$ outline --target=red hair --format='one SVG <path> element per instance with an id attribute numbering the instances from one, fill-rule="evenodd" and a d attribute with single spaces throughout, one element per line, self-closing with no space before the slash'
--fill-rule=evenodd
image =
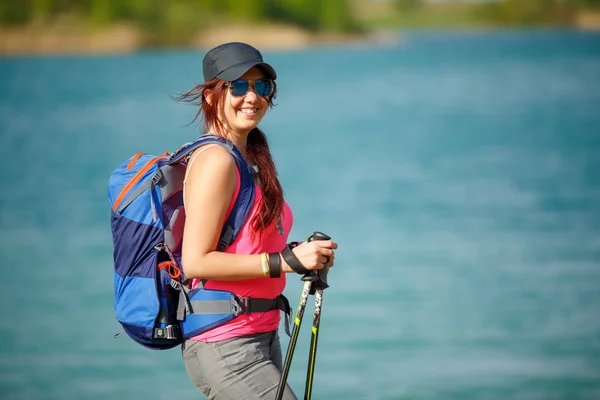
<path id="1" fill-rule="evenodd" d="M 270 152 L 266 136 L 260 129 L 255 128 L 250 131 L 247 140 L 247 153 L 252 162 L 259 167 L 262 196 L 258 206 L 259 210 L 252 219 L 251 224 L 254 232 L 260 234 L 270 225 L 278 222 L 283 210 L 283 191 L 278 178 L 276 168 Z M 225 131 L 223 123 L 218 116 L 219 108 L 226 97 L 226 81 L 217 78 L 196 86 L 188 92 L 176 97 L 176 100 L 198 105 L 198 109 L 192 123 L 202 116 L 203 124 L 203 132 L 209 132 L 212 127 L 217 134 Z M 268 99 L 269 107 L 273 107 L 273 100 L 276 94 L 276 84 L 275 89 Z M 206 101 L 205 90 L 212 92 L 212 105 Z"/>

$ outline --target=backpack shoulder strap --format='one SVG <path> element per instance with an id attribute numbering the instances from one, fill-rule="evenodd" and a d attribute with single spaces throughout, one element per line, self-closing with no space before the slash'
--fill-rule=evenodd
<path id="1" fill-rule="evenodd" d="M 237 163 L 240 175 L 240 187 L 233 207 L 223 227 L 217 249 L 219 251 L 224 251 L 237 237 L 253 206 L 255 194 L 254 172 L 247 164 L 239 151 L 234 147 L 232 153 Z"/>
<path id="2" fill-rule="evenodd" d="M 198 148 L 206 144 L 212 143 L 219 144 L 226 148 L 231 152 L 231 149 L 235 147 L 232 142 L 213 134 L 206 134 L 199 136 L 195 141 L 187 143 L 183 145 L 173 153 L 169 159 L 168 164 L 174 164 L 183 160 L 189 156 Z"/>
<path id="3" fill-rule="evenodd" d="M 234 146 L 232 142 L 215 135 L 206 134 L 201 136 L 193 142 L 185 144 L 173 154 L 169 160 L 169 164 L 173 164 L 182 161 L 191 154 L 199 147 L 208 144 L 213 143 L 221 145 L 226 148 L 235 160 L 240 174 L 240 189 L 232 210 L 229 215 L 222 229 L 217 249 L 219 251 L 224 251 L 236 238 L 251 210 L 254 200 L 255 193 L 254 186 L 254 174 L 257 173 L 257 169 L 251 167 L 247 164 L 240 151 Z"/>

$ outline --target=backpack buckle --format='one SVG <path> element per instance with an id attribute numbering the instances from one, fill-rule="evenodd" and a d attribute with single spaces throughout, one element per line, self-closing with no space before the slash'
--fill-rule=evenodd
<path id="1" fill-rule="evenodd" d="M 159 169 L 158 172 L 152 177 L 151 182 L 151 187 L 156 186 L 161 180 L 163 176 L 161 171 Z"/>
<path id="2" fill-rule="evenodd" d="M 154 333 L 154 338 L 157 339 L 162 339 L 173 340 L 178 338 L 178 332 L 177 327 L 172 325 L 169 325 L 164 328 L 155 328 Z"/>
<path id="3" fill-rule="evenodd" d="M 232 299 L 232 314 L 237 317 L 238 315 L 246 313 L 245 312 L 245 305 L 241 304 L 240 303 L 237 299 Z M 239 300 L 242 301 L 243 301 L 243 299 Z"/>
<path id="4" fill-rule="evenodd" d="M 178 331 L 177 327 L 172 325 L 168 325 L 166 328 L 167 335 L 167 339 L 177 339 L 178 337 Z"/>
<path id="5" fill-rule="evenodd" d="M 170 286 L 174 289 L 178 291 L 181 290 L 182 285 L 181 284 L 181 283 L 173 279 L 171 279 L 170 284 Z"/>

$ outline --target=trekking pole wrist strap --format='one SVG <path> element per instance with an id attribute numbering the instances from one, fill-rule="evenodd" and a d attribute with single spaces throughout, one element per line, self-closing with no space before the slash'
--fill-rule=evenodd
<path id="1" fill-rule="evenodd" d="M 293 271 L 299 274 L 303 275 L 309 273 L 310 271 L 304 267 L 300 261 L 295 255 L 292 251 L 290 246 L 286 245 L 281 253 L 283 258 Z"/>
<path id="2" fill-rule="evenodd" d="M 269 264 L 269 270 L 270 270 L 269 274 L 270 278 L 279 278 L 281 275 L 281 262 L 280 253 L 270 253 L 268 254 Z"/>

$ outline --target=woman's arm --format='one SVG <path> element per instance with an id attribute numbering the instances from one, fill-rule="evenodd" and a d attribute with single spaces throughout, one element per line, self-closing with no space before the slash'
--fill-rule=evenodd
<path id="1" fill-rule="evenodd" d="M 190 164 L 186 181 L 185 200 L 186 219 L 184 229 L 182 249 L 182 261 L 183 271 L 188 278 L 199 278 L 211 280 L 238 280 L 265 277 L 261 267 L 260 255 L 249 255 L 233 254 L 216 251 L 220 234 L 226 217 L 226 213 L 236 189 L 236 162 L 226 149 L 219 146 L 213 146 L 196 155 L 196 159 Z M 329 240 L 302 243 L 292 250 L 303 265 L 310 270 L 317 270 L 323 268 L 323 264 L 330 258 L 329 266 L 333 265 L 333 250 L 337 248 L 337 244 Z M 280 255 L 282 272 L 294 272 Z"/>
<path id="2" fill-rule="evenodd" d="M 219 146 L 212 146 L 199 153 L 189 167 L 185 190 L 186 218 L 184 229 L 182 249 L 182 264 L 184 272 L 188 278 L 199 278 L 217 280 L 238 280 L 264 276 L 261 268 L 259 255 L 243 255 L 227 254 L 216 251 L 220 234 L 226 217 L 226 213 L 236 189 L 236 162 L 226 149 Z"/>

